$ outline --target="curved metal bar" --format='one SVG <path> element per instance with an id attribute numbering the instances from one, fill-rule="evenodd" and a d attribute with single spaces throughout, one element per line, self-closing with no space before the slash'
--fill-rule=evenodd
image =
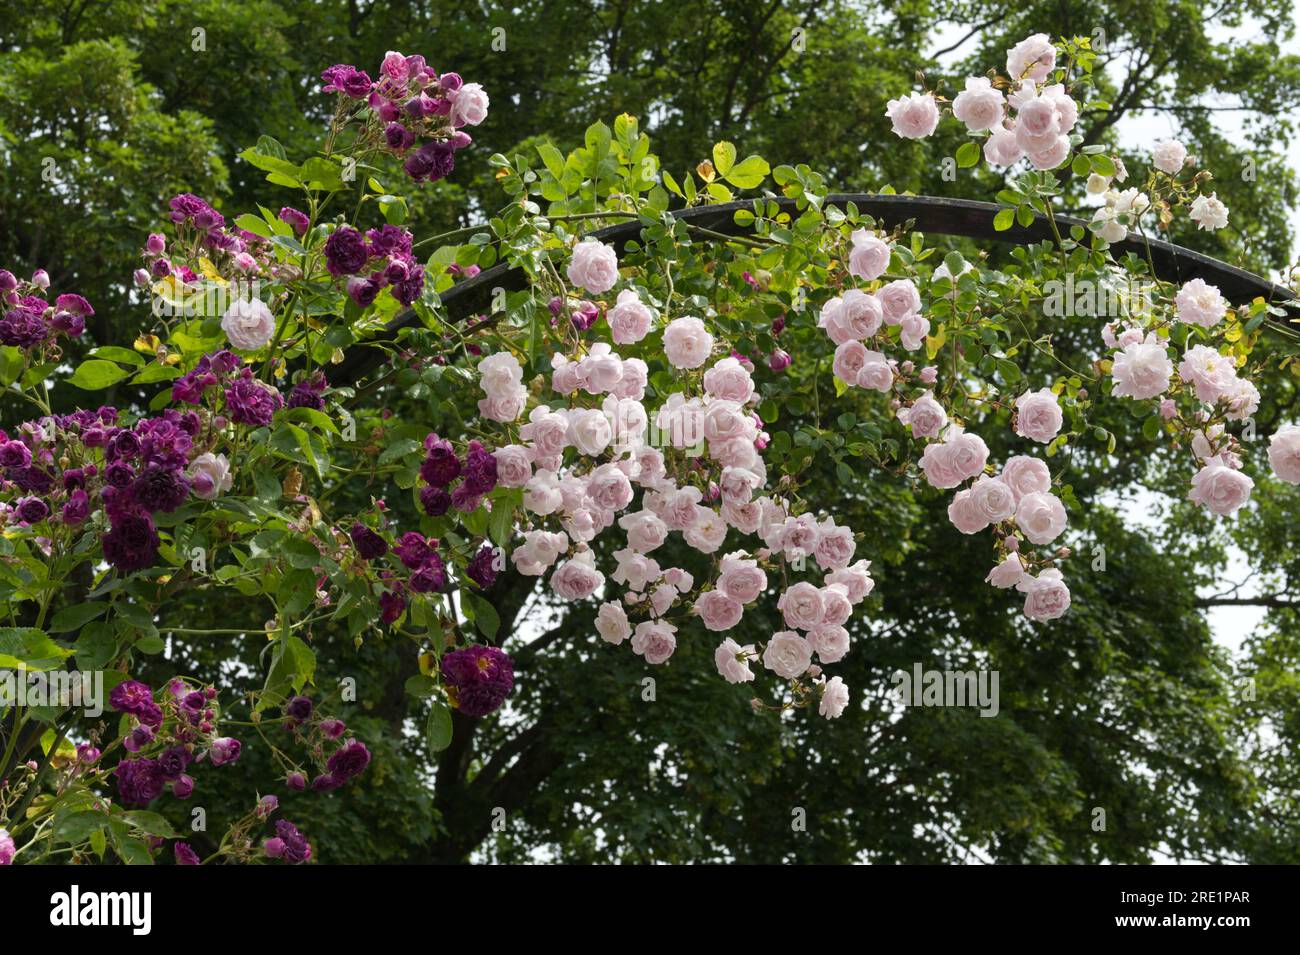
<path id="1" fill-rule="evenodd" d="M 923 232 L 1026 245 L 1055 238 L 1048 220 L 1040 215 L 1027 227 L 1016 224 L 1006 231 L 994 231 L 993 220 L 1000 207 L 990 202 L 937 197 L 845 193 L 827 195 L 825 205 L 845 206 L 850 201 L 888 230 L 913 220 L 913 227 Z M 1206 255 L 1157 239 L 1129 238 L 1110 247 L 1118 257 L 1131 252 L 1145 259 L 1149 250 L 1158 278 L 1179 283 L 1198 277 L 1218 287 L 1225 298 L 1237 305 L 1258 297 L 1286 308 L 1290 317 L 1300 318 L 1300 305 L 1291 291 L 1269 280 Z M 453 286 L 440 296 L 441 304 L 455 320 L 488 309 L 495 288 L 517 291 L 525 285 L 524 271 L 501 263 Z M 735 223 L 734 212 L 753 209 L 750 200 L 677 210 L 672 215 L 678 220 L 730 236 L 743 236 L 753 229 Z M 330 376 L 337 384 L 354 383 L 381 359 L 372 349 L 355 350 Z M 587 234 L 622 250 L 641 233 L 642 221 L 633 220 L 598 229 Z M 378 338 L 391 338 L 402 328 L 419 321 L 409 308 L 394 318 Z M 1073 217 L 1057 216 L 1058 228 L 1087 227 L 1086 221 Z M 796 200 L 786 198 L 774 199 L 785 213 L 797 214 Z"/>

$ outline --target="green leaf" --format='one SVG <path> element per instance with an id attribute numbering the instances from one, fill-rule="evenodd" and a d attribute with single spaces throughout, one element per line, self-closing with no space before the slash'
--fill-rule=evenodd
<path id="1" fill-rule="evenodd" d="M 977 143 L 971 141 L 967 141 L 960 146 L 956 152 L 956 161 L 959 168 L 970 168 L 978 163 L 980 156 L 980 148 Z"/>
<path id="2" fill-rule="evenodd" d="M 46 671 L 57 668 L 74 652 L 57 644 L 42 630 L 34 628 L 0 628 L 0 668 L 16 669 L 21 666 L 29 670 Z"/>
<path id="3" fill-rule="evenodd" d="M 712 151 L 712 161 L 715 169 L 719 175 L 725 177 L 733 169 L 737 155 L 737 150 L 732 143 L 725 141 L 714 144 Z"/>
<path id="4" fill-rule="evenodd" d="M 770 172 L 770 167 L 767 161 L 756 155 L 752 155 L 733 167 L 728 174 L 723 177 L 734 186 L 740 189 L 757 188 Z"/>
<path id="5" fill-rule="evenodd" d="M 117 654 L 118 641 L 112 626 L 105 622 L 92 622 L 82 627 L 75 643 L 74 649 L 77 668 L 84 670 L 103 670 Z"/>
<path id="6" fill-rule="evenodd" d="M 50 633 L 62 633 L 77 630 L 106 612 L 109 605 L 103 602 L 92 602 L 73 605 L 63 608 L 55 614 L 48 628 Z"/>
<path id="7" fill-rule="evenodd" d="M 99 390 L 109 387 L 127 376 L 128 372 L 112 362 L 98 359 L 90 359 L 81 363 L 77 368 L 69 381 L 74 385 L 85 390 Z"/>
<path id="8" fill-rule="evenodd" d="M 497 501 L 489 519 L 489 534 L 493 542 L 501 547 L 505 547 L 509 541 L 513 532 L 514 516 L 514 508 L 503 501 Z"/>
<path id="9" fill-rule="evenodd" d="M 426 729 L 426 739 L 431 752 L 439 752 L 447 748 L 451 743 L 453 732 L 453 727 L 450 708 L 440 701 L 433 701 Z"/>
<path id="10" fill-rule="evenodd" d="M 377 462 L 382 466 L 404 457 L 421 449 L 421 443 L 413 439 L 402 439 L 391 444 L 381 453 Z"/>
<path id="11" fill-rule="evenodd" d="M 433 677 L 422 674 L 416 674 L 408 679 L 404 685 L 406 693 L 418 699 L 427 699 L 432 697 L 438 686 L 437 682 Z"/>
<path id="12" fill-rule="evenodd" d="M 560 180 L 564 173 L 564 156 L 555 146 L 549 143 L 544 143 L 537 146 L 537 150 L 546 168 L 556 180 Z"/>
<path id="13" fill-rule="evenodd" d="M 154 362 L 147 365 L 133 377 L 133 384 L 146 384 L 175 379 L 181 377 L 182 373 L 178 367 Z"/>
<path id="14" fill-rule="evenodd" d="M 1091 162 L 1093 170 L 1099 174 L 1107 177 L 1115 175 L 1116 169 L 1114 162 L 1110 157 L 1103 154 L 1098 154 L 1091 157 Z"/>
<path id="15" fill-rule="evenodd" d="M 180 835 L 163 816 L 155 812 L 139 810 L 125 812 L 121 818 L 132 827 L 139 829 L 149 835 L 167 838 L 179 838 Z"/>
<path id="16" fill-rule="evenodd" d="M 136 351 L 119 346 L 105 345 L 93 349 L 89 354 L 95 357 L 105 359 L 119 363 L 123 363 L 134 366 L 140 366 L 144 364 L 144 357 Z"/>
<path id="17" fill-rule="evenodd" d="M 995 216 L 993 222 L 995 231 L 1005 231 L 1011 228 L 1015 220 L 1015 210 L 1010 208 L 1002 208 Z"/>

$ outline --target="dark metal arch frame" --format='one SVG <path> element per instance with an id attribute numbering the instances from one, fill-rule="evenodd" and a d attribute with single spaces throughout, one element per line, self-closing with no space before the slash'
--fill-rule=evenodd
<path id="1" fill-rule="evenodd" d="M 1000 207 L 989 202 L 938 197 L 839 193 L 826 196 L 824 204 L 842 207 L 850 202 L 889 230 L 913 219 L 915 228 L 923 232 L 1024 245 L 1056 239 L 1047 218 L 1038 215 L 1029 226 L 1014 225 L 1006 231 L 994 231 L 993 220 Z M 1129 238 L 1110 247 L 1118 257 L 1131 251 L 1145 259 L 1149 251 L 1158 278 L 1179 283 L 1198 277 L 1218 287 L 1226 299 L 1237 305 L 1258 297 L 1286 309 L 1289 318 L 1269 317 L 1281 323 L 1300 316 L 1300 304 L 1289 289 L 1212 257 L 1157 239 Z M 455 320 L 487 308 L 497 287 L 516 292 L 526 284 L 523 270 L 502 262 L 454 285 L 440 296 L 441 304 Z M 753 230 L 734 221 L 737 210 L 753 210 L 749 200 L 679 210 L 670 214 L 677 220 L 729 236 L 743 236 Z M 382 360 L 376 350 L 356 350 L 331 375 L 336 384 L 353 383 Z M 637 219 L 594 230 L 587 234 L 621 250 L 638 237 L 644 224 Z M 393 337 L 400 329 L 419 321 L 409 308 L 392 320 L 379 339 Z M 1087 227 L 1086 221 L 1074 217 L 1057 216 L 1058 228 Z M 795 199 L 775 198 L 783 212 L 798 214 Z"/>

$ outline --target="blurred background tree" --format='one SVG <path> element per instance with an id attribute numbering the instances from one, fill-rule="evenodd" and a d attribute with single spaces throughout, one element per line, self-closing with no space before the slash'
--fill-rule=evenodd
<path id="1" fill-rule="evenodd" d="M 1237 522 L 1210 523 L 1183 502 L 1185 474 L 1160 454 L 1144 456 L 1140 421 L 1113 407 L 1106 423 L 1129 453 L 1083 461 L 1072 528 L 1107 551 L 1109 572 L 1074 578 L 1075 609 L 1049 628 L 1026 629 L 1007 597 L 983 585 L 987 548 L 950 527 L 942 496 L 879 478 L 866 461 L 853 488 L 829 470 L 817 478 L 845 521 L 867 533 L 858 552 L 877 560 L 880 584 L 841 671 L 863 705 L 833 724 L 803 714 L 781 722 L 752 715 L 741 690 L 717 679 L 705 636 L 684 640 L 672 666 L 653 669 L 596 639 L 589 607 L 550 608 L 527 581 L 505 574 L 493 595 L 521 673 L 514 700 L 498 719 L 457 721 L 453 745 L 430 766 L 418 706 L 402 689 L 417 666 L 409 647 L 373 641 L 355 650 L 345 633 L 317 636 L 321 688 L 352 676 L 359 690 L 348 719 L 377 753 L 369 775 L 333 796 L 284 795 L 286 813 L 321 844 L 321 862 L 510 861 L 999 861 L 1300 860 L 1297 768 L 1300 559 L 1290 533 L 1300 500 L 1294 489 L 1269 485 Z M 1283 269 L 1291 254 L 1297 183 L 1284 151 L 1293 135 L 1300 63 L 1281 49 L 1294 32 L 1291 0 L 1251 0 L 1209 8 L 1178 2 L 740 2 L 383 2 L 296 0 L 6 0 L 0 10 L 0 264 L 19 272 L 41 267 L 97 305 L 91 343 L 132 341 L 141 324 L 129 281 L 144 237 L 176 191 L 199 192 L 229 212 L 286 201 L 235 155 L 266 132 L 300 159 L 314 151 L 329 106 L 316 77 L 335 61 L 373 70 L 388 48 L 420 53 L 488 89 L 493 109 L 451 179 L 424 189 L 408 224 L 418 237 L 473 223 L 503 204 L 487 161 L 491 153 L 577 145 L 588 123 L 624 112 L 638 116 L 669 171 L 691 169 L 722 138 L 776 162 L 807 162 L 845 191 L 900 190 L 984 198 L 996 190 L 996 173 L 982 167 L 945 182 L 940 161 L 957 147 L 955 125 L 918 144 L 890 135 L 883 103 L 924 80 L 950 97 L 1028 33 L 1092 36 L 1100 49 L 1111 112 L 1083 112 L 1086 140 L 1116 147 L 1135 171 L 1148 144 L 1124 137 L 1125 124 L 1172 118 L 1233 212 L 1229 230 L 1197 234 L 1177 226 L 1173 239 L 1264 272 Z M 993 720 L 964 709 L 897 709 L 887 675 L 918 660 L 933 669 L 999 668 L 1002 714 Z M 251 628 L 245 639 L 168 648 L 183 668 L 242 690 L 256 689 L 262 621 L 251 607 L 198 605 L 192 610 Z M 1204 610 L 1235 601 L 1261 607 L 1264 620 L 1235 659 L 1214 641 Z M 1278 373 L 1261 380 L 1260 435 L 1297 416 L 1295 377 Z M 1261 588 L 1209 598 L 1235 546 L 1251 554 Z M 200 799 L 208 805 L 251 805 L 254 773 L 214 775 Z M 1166 519 L 1137 526 L 1108 488 L 1144 485 Z M 1071 360 L 1094 350 L 1095 331 L 1053 329 L 1057 348 Z M 1067 208 L 1084 209 L 1081 182 L 1068 182 Z M 656 677 L 656 705 L 641 702 L 645 676 Z M 1093 830 L 1094 808 L 1106 809 L 1107 830 Z M 795 809 L 806 812 L 806 832 L 791 826 Z M 353 488 L 358 507 L 379 489 Z M 492 829 L 495 808 L 505 809 L 506 828 Z M 745 623 L 777 629 L 752 611 Z M 1007 449 L 987 435 L 995 460 Z"/>

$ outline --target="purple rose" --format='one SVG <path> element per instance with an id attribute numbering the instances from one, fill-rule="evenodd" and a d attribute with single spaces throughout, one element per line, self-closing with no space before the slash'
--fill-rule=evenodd
<path id="1" fill-rule="evenodd" d="M 420 503 L 424 511 L 431 517 L 440 517 L 447 513 L 452 503 L 451 495 L 443 488 L 434 486 L 425 486 L 420 493 Z"/>
<path id="2" fill-rule="evenodd" d="M 310 228 L 310 221 L 307 215 L 297 209 L 287 206 L 280 209 L 279 216 L 280 220 L 290 225 L 297 236 L 301 237 Z"/>
<path id="3" fill-rule="evenodd" d="M 426 143 L 417 150 L 409 154 L 403 164 L 405 170 L 415 182 L 425 181 L 434 182 L 444 179 L 454 171 L 455 163 L 455 150 L 449 143 L 432 141 Z"/>
<path id="4" fill-rule="evenodd" d="M 402 615 L 406 607 L 406 600 L 400 593 L 385 591 L 379 598 L 381 614 L 381 621 L 386 624 L 391 624 L 397 621 Z"/>
<path id="5" fill-rule="evenodd" d="M 157 759 L 160 770 L 164 778 L 168 780 L 176 780 L 183 774 L 191 759 L 189 751 L 183 746 L 173 746 L 163 752 Z"/>
<path id="6" fill-rule="evenodd" d="M 62 510 L 62 519 L 65 524 L 73 526 L 83 523 L 89 515 L 89 499 L 85 491 L 79 488 L 71 493 Z"/>
<path id="7" fill-rule="evenodd" d="M 353 739 L 348 741 L 331 755 L 327 763 L 327 767 L 330 774 L 341 781 L 345 781 L 359 775 L 369 764 L 371 760 L 371 755 L 366 746 L 361 741 Z"/>
<path id="8" fill-rule="evenodd" d="M 364 524 L 358 521 L 353 524 L 350 530 L 350 537 L 359 555 L 367 561 L 374 560 L 384 555 L 388 549 L 388 544 L 384 539 Z"/>
<path id="9" fill-rule="evenodd" d="M 466 570 L 466 575 L 481 588 L 486 589 L 491 587 L 497 578 L 496 559 L 496 550 L 489 546 L 483 546 L 468 563 Z"/>
<path id="10" fill-rule="evenodd" d="M 142 507 L 151 512 L 161 511 L 170 513 L 179 508 L 188 498 L 190 490 L 189 482 L 178 472 L 155 465 L 151 465 L 139 474 L 131 486 L 131 492 L 135 501 Z"/>
<path id="11" fill-rule="evenodd" d="M 120 761 L 115 770 L 119 792 L 123 801 L 127 804 L 145 806 L 162 793 L 164 786 L 164 778 L 155 760 L 141 758 Z"/>
<path id="12" fill-rule="evenodd" d="M 42 499 L 35 497 L 30 497 L 19 500 L 16 510 L 18 518 L 27 525 L 36 524 L 44 520 L 49 514 L 49 507 Z"/>
<path id="13" fill-rule="evenodd" d="M 327 270 L 334 276 L 352 275 L 361 271 L 370 257 L 363 235 L 357 230 L 347 226 L 342 226 L 334 231 L 325 243 L 325 253 L 327 261 Z"/>
<path id="14" fill-rule="evenodd" d="M 269 425 L 275 412 L 282 406 L 282 400 L 278 392 L 260 383 L 252 376 L 250 371 L 246 369 L 246 374 L 232 381 L 225 390 L 226 407 L 231 419 L 235 423 L 258 427 Z"/>
<path id="15" fill-rule="evenodd" d="M 441 671 L 444 683 L 455 705 L 468 716 L 479 717 L 487 715 L 501 706 L 511 691 L 514 681 L 513 663 L 508 655 L 498 647 L 472 646 L 443 654 Z"/>
<path id="16" fill-rule="evenodd" d="M 201 864 L 199 857 L 195 851 L 185 842 L 176 842 L 173 846 L 175 862 L 177 865 L 196 866 Z"/>
<path id="17" fill-rule="evenodd" d="M 411 531 L 404 534 L 394 548 L 394 553 L 405 566 L 410 569 L 416 569 L 428 559 L 435 551 L 426 538 L 418 532 Z"/>
<path id="18" fill-rule="evenodd" d="M 0 344 L 21 348 L 28 348 L 41 343 L 50 333 L 43 317 L 43 310 L 24 307 L 20 307 L 7 312 L 0 321 Z"/>
<path id="19" fill-rule="evenodd" d="M 110 529 L 102 539 L 104 557 L 111 565 L 124 572 L 131 572 L 143 569 L 151 565 L 157 557 L 160 541 L 152 520 L 148 515 L 126 513 L 112 519 Z"/>
<path id="20" fill-rule="evenodd" d="M 314 707 L 313 701 L 309 697 L 303 696 L 294 696 L 285 707 L 285 712 L 288 717 L 299 722 L 304 722 L 311 718 Z"/>
<path id="21" fill-rule="evenodd" d="M 437 487 L 445 487 L 461 474 L 461 464 L 450 442 L 432 433 L 425 439 L 426 457 L 420 468 L 421 477 L 430 485 Z"/>
<path id="22" fill-rule="evenodd" d="M 444 563 L 438 553 L 434 552 L 410 575 L 409 582 L 410 589 L 418 593 L 439 592 L 446 586 L 447 576 Z"/>
<path id="23" fill-rule="evenodd" d="M 26 444 L 17 440 L 7 440 L 0 444 L 0 467 L 11 468 L 26 468 L 31 464 L 32 458 L 30 450 Z"/>
<path id="24" fill-rule="evenodd" d="M 212 765 L 219 766 L 236 761 L 241 754 L 242 746 L 239 740 L 224 736 L 213 741 L 211 745 L 210 754 Z"/>
<path id="25" fill-rule="evenodd" d="M 172 793 L 175 798 L 182 799 L 187 799 L 193 792 L 195 784 L 193 778 L 185 774 L 181 774 L 172 784 Z"/>
<path id="26" fill-rule="evenodd" d="M 497 461 L 494 455 L 485 449 L 481 442 L 472 439 L 468 446 L 464 476 L 464 484 L 469 493 L 480 496 L 489 492 L 497 485 Z"/>

